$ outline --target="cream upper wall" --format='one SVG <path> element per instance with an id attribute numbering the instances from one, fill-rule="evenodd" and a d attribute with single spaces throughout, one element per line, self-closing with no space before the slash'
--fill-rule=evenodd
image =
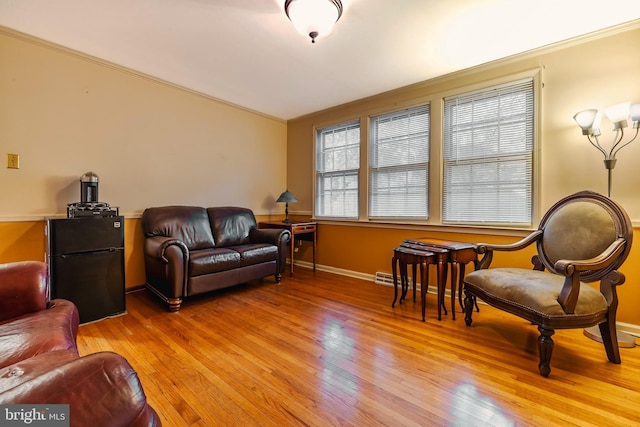
<path id="1" fill-rule="evenodd" d="M 640 56 L 634 52 L 640 41 L 640 20 L 629 24 L 578 39 L 491 63 L 468 70 L 406 87 L 302 117 L 288 122 L 288 186 L 300 202 L 293 207 L 296 212 L 313 212 L 313 178 L 314 128 L 351 120 L 421 102 L 432 102 L 432 128 L 431 143 L 438 152 L 442 97 L 466 87 L 475 87 L 506 76 L 538 70 L 542 86 L 539 105 L 540 116 L 537 159 L 539 166 L 539 174 L 535 193 L 538 200 L 537 218 L 559 199 L 574 192 L 586 189 L 607 194 L 607 177 L 602 154 L 590 145 L 571 117 L 577 112 L 589 108 L 603 108 L 623 101 L 640 102 Z M 634 223 L 640 222 L 640 138 L 618 154 L 618 161 L 613 173 L 612 197 L 625 207 Z M 432 185 L 439 179 L 440 165 L 433 163 Z M 602 130 L 608 144 L 611 134 L 608 129 Z M 440 203 L 432 200 L 432 210 Z M 432 212 L 432 218 L 439 218 L 438 212 Z M 439 156 L 432 156 L 432 161 Z"/>
<path id="2" fill-rule="evenodd" d="M 286 123 L 151 79 L 0 28 L 0 180 L 2 188 L 0 220 L 32 219 L 66 214 L 66 205 L 80 200 L 79 177 L 87 171 L 94 171 L 100 178 L 99 199 L 119 207 L 121 215 L 138 215 L 145 207 L 172 204 L 189 204 L 206 206 L 237 205 L 251 208 L 258 214 L 280 214 L 283 209 L 274 202 L 286 186 Z M 20 154 L 20 170 L 6 169 L 7 152 Z"/>

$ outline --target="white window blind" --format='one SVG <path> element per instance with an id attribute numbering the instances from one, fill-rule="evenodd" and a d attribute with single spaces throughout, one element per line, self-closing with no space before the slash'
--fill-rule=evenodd
<path id="1" fill-rule="evenodd" d="M 480 91 L 444 99 L 444 163 L 443 222 L 459 223 L 532 224 L 532 173 L 534 130 L 534 91 L 533 78 Z"/>
<path id="2" fill-rule="evenodd" d="M 316 192 L 315 217 L 358 218 L 358 204 L 360 153 L 360 127 L 358 121 L 343 124 L 318 130 L 316 142 Z"/>
<path id="3" fill-rule="evenodd" d="M 424 218 L 428 217 L 429 134 L 430 126 L 429 104 L 372 117 L 370 121 L 369 154 L 369 218 L 405 218 L 409 217 Z"/>

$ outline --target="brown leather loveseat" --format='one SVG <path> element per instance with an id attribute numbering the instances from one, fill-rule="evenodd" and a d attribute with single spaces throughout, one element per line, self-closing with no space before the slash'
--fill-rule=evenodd
<path id="1" fill-rule="evenodd" d="M 35 261 L 0 264 L 0 405 L 15 404 L 32 405 L 69 404 L 69 425 L 73 427 L 132 426 L 160 426 L 161 422 L 153 408 L 147 404 L 145 395 L 136 373 L 124 358 L 114 352 L 101 352 L 79 357 L 76 340 L 79 323 L 78 310 L 72 302 L 60 299 L 47 301 L 48 279 L 46 263 Z"/>
<path id="2" fill-rule="evenodd" d="M 184 298 L 266 277 L 273 275 L 277 284 L 281 280 L 286 260 L 286 246 L 290 238 L 290 231 L 280 229 L 258 229 L 254 213 L 249 209 L 238 207 L 214 207 L 208 208 L 189 206 L 148 207 L 142 214 L 142 225 L 145 236 L 144 257 L 147 289 L 167 303 L 171 311 L 178 311 Z"/>

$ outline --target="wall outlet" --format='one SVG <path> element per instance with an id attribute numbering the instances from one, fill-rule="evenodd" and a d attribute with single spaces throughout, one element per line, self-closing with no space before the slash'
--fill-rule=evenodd
<path id="1" fill-rule="evenodd" d="M 19 155 L 17 154 L 8 154 L 7 159 L 7 168 L 18 169 L 19 169 Z"/>

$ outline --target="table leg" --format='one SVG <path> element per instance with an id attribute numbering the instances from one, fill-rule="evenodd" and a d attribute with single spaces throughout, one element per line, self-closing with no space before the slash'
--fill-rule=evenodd
<path id="1" fill-rule="evenodd" d="M 394 287 L 394 298 L 392 303 L 392 307 L 394 307 L 397 300 L 398 294 L 397 272 L 397 265 L 398 259 L 395 255 L 392 259 L 392 272 Z"/>
<path id="2" fill-rule="evenodd" d="M 437 267 L 437 288 L 438 320 L 441 320 L 441 315 L 443 309 L 447 315 L 447 310 L 444 303 L 444 291 L 446 290 L 447 268 L 445 264 L 442 260 L 438 260 Z"/>
<path id="3" fill-rule="evenodd" d="M 317 231 L 314 231 L 313 234 L 313 250 L 312 254 L 313 260 L 313 270 L 315 273 L 316 269 L 316 258 L 317 238 Z"/>
<path id="4" fill-rule="evenodd" d="M 426 320 L 426 291 L 428 287 L 428 264 L 423 262 L 420 263 L 421 281 L 421 307 L 422 321 L 425 322 Z"/>
<path id="5" fill-rule="evenodd" d="M 465 270 L 466 264 L 462 263 L 460 263 L 460 275 L 458 285 L 458 298 L 459 304 L 463 312 L 464 312 L 464 306 L 462 298 L 463 288 L 464 278 L 465 274 Z"/>
<path id="6" fill-rule="evenodd" d="M 292 234 L 290 244 L 290 276 L 293 276 L 294 266 L 294 262 L 295 242 L 295 235 Z"/>
<path id="7" fill-rule="evenodd" d="M 417 278 L 417 266 L 416 264 L 412 264 L 412 272 L 413 292 L 413 302 L 416 302 L 416 298 Z M 421 272 L 423 271 L 421 270 L 420 270 Z"/>
<path id="8" fill-rule="evenodd" d="M 400 273 L 400 278 L 401 282 L 402 292 L 400 299 L 400 303 L 402 303 L 405 299 L 409 284 L 408 283 L 408 276 L 407 263 L 401 260 L 399 261 Z"/>
<path id="9" fill-rule="evenodd" d="M 462 269 L 464 264 L 459 264 L 455 261 L 451 261 L 451 300 L 452 320 L 455 320 L 455 316 L 456 310 L 455 306 L 456 296 L 456 289 L 458 286 L 458 265 Z M 460 277 L 462 279 L 462 272 Z"/>

